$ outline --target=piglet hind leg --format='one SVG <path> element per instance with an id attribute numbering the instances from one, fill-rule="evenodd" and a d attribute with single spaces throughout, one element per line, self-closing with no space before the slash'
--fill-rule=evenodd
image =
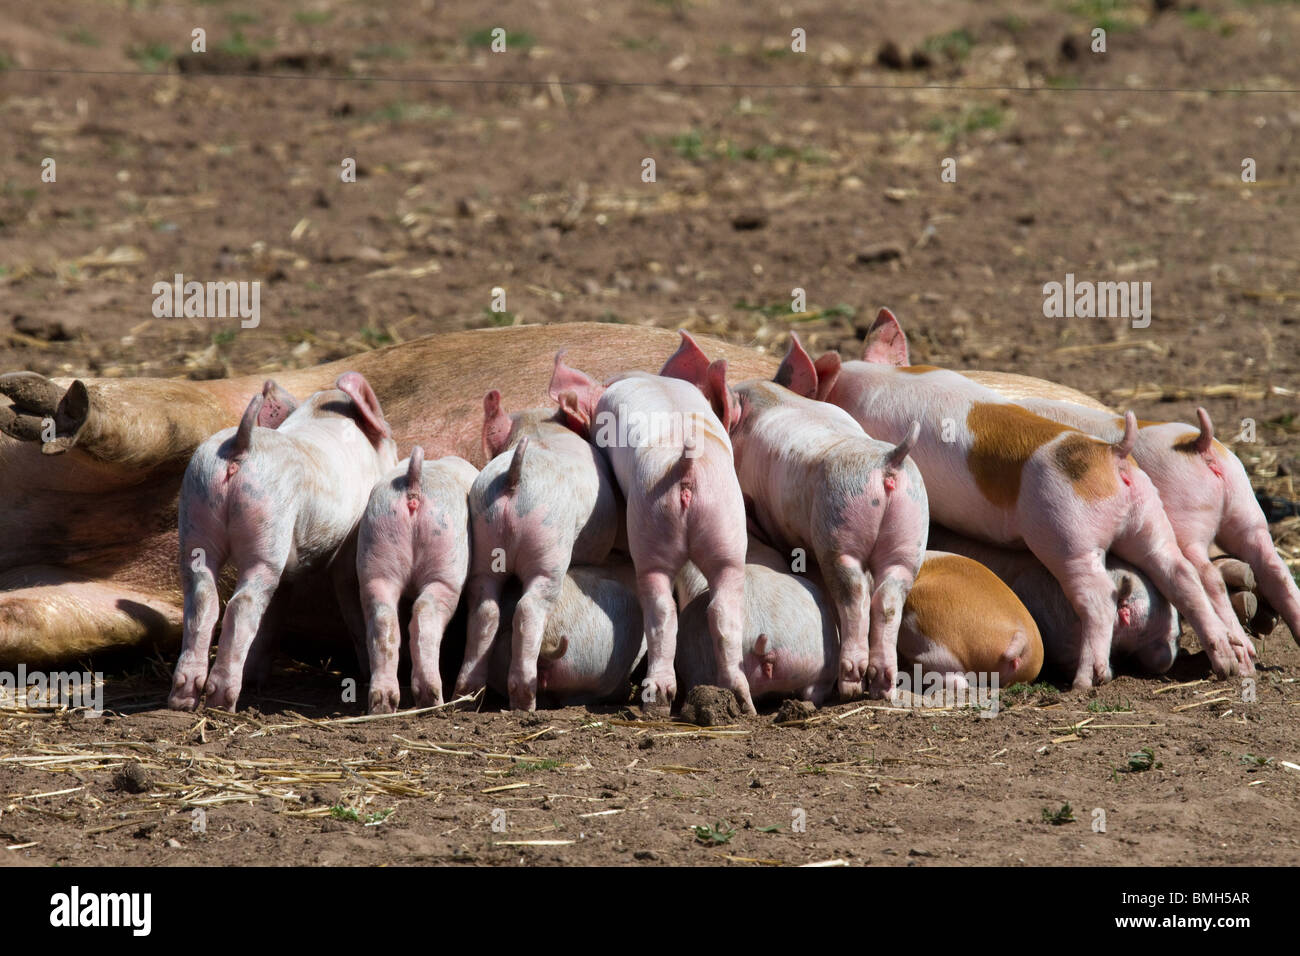
<path id="1" fill-rule="evenodd" d="M 1077 691 L 1111 680 L 1110 651 L 1118 609 L 1114 584 L 1108 574 L 1104 562 L 1105 552 L 1099 548 L 1092 548 L 1062 558 L 1064 549 L 1059 545 L 1034 549 L 1033 542 L 1026 542 L 1057 580 L 1080 622 L 1079 655 L 1072 685 Z"/>
<path id="2" fill-rule="evenodd" d="M 499 628 L 501 595 L 507 578 L 503 572 L 486 571 L 473 574 L 469 580 L 469 615 L 465 656 L 455 686 L 455 696 L 460 697 L 478 693 L 486 684 L 490 653 Z"/>
<path id="3" fill-rule="evenodd" d="M 676 678 L 674 668 L 678 620 L 672 589 L 673 574 L 660 570 L 637 570 L 637 592 L 641 607 L 647 645 L 647 673 L 642 686 L 642 705 L 648 712 L 665 713 L 670 711 L 676 695 Z"/>
<path id="4" fill-rule="evenodd" d="M 212 636 L 219 616 L 219 598 L 217 581 L 224 558 L 215 548 L 201 549 L 192 558 L 188 556 L 196 550 L 182 546 L 182 574 L 184 590 L 184 617 L 182 649 L 173 674 L 172 688 L 167 704 L 171 709 L 192 710 L 197 706 L 207 678 Z"/>
<path id="5" fill-rule="evenodd" d="M 442 640 L 447 626 L 455 612 L 460 598 L 460 589 L 444 582 L 434 582 L 424 588 L 414 602 L 410 627 L 410 643 L 412 663 L 412 687 L 417 707 L 437 706 L 443 703 L 443 686 L 439 665 Z"/>
<path id="6" fill-rule="evenodd" d="M 1194 565 L 1177 547 L 1173 531 L 1157 500 L 1139 505 L 1143 510 L 1139 524 L 1135 530 L 1116 539 L 1110 547 L 1113 553 L 1143 570 L 1157 588 L 1195 630 L 1208 656 L 1214 673 L 1224 680 L 1238 670 L 1238 661 L 1229 638 L 1227 627 L 1215 611 Z"/>
<path id="7" fill-rule="evenodd" d="M 742 668 L 744 613 L 744 578 L 743 565 L 728 564 L 705 572 L 711 593 L 707 613 L 708 626 L 714 647 L 718 685 L 733 692 L 744 713 L 752 714 L 756 713 L 749 685 Z"/>
<path id="8" fill-rule="evenodd" d="M 205 688 L 208 707 L 235 711 L 242 687 L 245 664 L 254 642 L 262 629 L 262 623 L 278 586 L 283 567 L 282 560 L 276 563 L 256 562 L 240 573 L 236 589 L 228 603 L 223 621 L 216 663 L 208 675 Z"/>
<path id="9" fill-rule="evenodd" d="M 866 674 L 866 689 L 869 696 L 875 699 L 888 699 L 892 697 L 897 679 L 897 643 L 904 605 L 914 579 L 913 573 L 906 567 L 896 565 L 872 570 L 876 585 L 871 599 L 870 620 L 869 662 Z"/>
<path id="10" fill-rule="evenodd" d="M 840 660 L 838 690 L 841 700 L 848 701 L 862 696 L 870 665 L 868 597 L 871 591 L 871 580 L 858 559 L 848 555 L 822 554 L 817 556 L 832 603 L 836 606 L 840 632 Z M 897 627 L 894 636 L 895 647 L 897 640 Z"/>
<path id="11" fill-rule="evenodd" d="M 1254 661 L 1257 656 L 1255 648 L 1241 623 L 1233 607 L 1222 574 L 1211 562 L 1207 545 L 1200 542 L 1190 542 L 1183 548 L 1183 555 L 1191 563 L 1216 614 L 1225 627 L 1236 658 L 1239 674 L 1250 675 L 1255 673 Z"/>
<path id="12" fill-rule="evenodd" d="M 538 674 L 538 660 L 541 650 L 546 622 L 559 595 L 564 572 L 562 568 L 558 574 L 542 574 L 528 578 L 516 607 L 512 623 L 512 644 L 511 663 L 508 678 L 508 692 L 512 710 L 535 711 L 537 704 Z"/>
<path id="13" fill-rule="evenodd" d="M 368 698 L 368 714 L 391 714 L 399 708 L 400 692 L 398 676 L 401 636 L 398 606 L 400 598 L 399 589 L 390 582 L 380 580 L 367 583 L 361 592 L 370 674 Z"/>

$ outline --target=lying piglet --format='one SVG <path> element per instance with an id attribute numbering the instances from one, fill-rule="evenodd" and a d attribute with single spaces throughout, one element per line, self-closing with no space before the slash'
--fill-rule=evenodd
<path id="1" fill-rule="evenodd" d="M 1217 616 L 1193 564 L 1181 553 L 1155 487 L 1129 455 L 1137 440 L 1137 421 L 1130 411 L 1120 441 L 1108 443 L 1003 401 L 999 395 L 952 371 L 922 367 L 895 368 L 871 361 L 841 363 L 835 352 L 818 359 L 818 396 L 847 410 L 868 431 L 887 441 L 900 441 L 918 419 L 923 429 L 912 456 L 925 479 L 936 521 L 984 542 L 1030 549 L 1057 579 L 1082 623 L 1082 645 L 1073 683 L 1079 689 L 1111 679 L 1110 643 L 1117 608 L 1103 556 L 1110 550 L 1141 568 L 1197 630 L 1216 674 L 1226 679 L 1239 665 L 1225 623 Z"/>
<path id="2" fill-rule="evenodd" d="M 363 376 L 351 371 L 338 378 L 335 389 L 318 392 L 288 414 L 278 428 L 268 428 L 283 410 L 284 396 L 269 388 L 252 399 L 238 427 L 222 430 L 195 450 L 183 479 L 179 502 L 180 568 L 185 595 L 183 645 L 175 671 L 169 707 L 192 709 L 204 692 L 209 706 L 234 710 L 241 688 L 247 659 L 256 639 L 261 644 L 263 617 L 283 578 L 326 564 L 360 518 L 374 483 L 397 462 L 396 449 L 377 399 Z M 228 562 L 236 568 L 236 586 L 225 612 L 215 667 L 208 673 L 209 648 L 218 613 L 217 577 Z"/>
<path id="3" fill-rule="evenodd" d="M 740 485 L 766 538 L 784 552 L 803 547 L 816 559 L 838 616 L 840 640 L 839 694 L 845 700 L 867 691 L 874 698 L 890 696 L 895 685 L 898 630 L 905 601 L 920 568 L 926 545 L 929 515 L 926 490 L 916 466 L 907 457 L 919 434 L 915 423 L 895 445 L 874 440 L 843 409 L 814 400 L 818 380 L 813 363 L 794 336 L 774 382 L 752 380 L 735 386 L 740 408 L 731 432 Z"/>
<path id="4" fill-rule="evenodd" d="M 458 604 L 469 566 L 468 494 L 478 472 L 467 460 L 451 455 L 426 464 L 423 447 L 415 446 L 409 458 L 374 485 L 358 531 L 356 566 L 365 625 L 370 677 L 368 713 L 391 713 L 397 709 L 400 695 L 397 677 L 401 636 L 397 606 L 403 597 L 414 598 L 410 625 L 411 679 L 417 707 L 443 703 L 439 656 L 443 633 Z"/>
<path id="5" fill-rule="evenodd" d="M 834 608 L 825 599 L 816 575 L 792 574 L 781 554 L 751 536 L 745 566 L 742 666 L 755 702 L 773 698 L 798 696 L 819 706 L 834 688 L 839 656 Z M 679 688 L 684 692 L 697 685 L 716 683 L 716 664 L 708 622 L 708 582 L 693 564 L 687 564 L 675 579 L 680 614 L 676 667 Z"/>
<path id="6" fill-rule="evenodd" d="M 470 490 L 470 511 L 473 534 L 473 561 L 469 584 L 470 608 L 466 654 L 456 685 L 457 695 L 476 692 L 487 678 L 488 655 L 499 628 L 501 591 L 511 577 L 522 583 L 523 591 L 513 612 L 509 698 L 513 709 L 532 710 L 536 706 L 539 661 L 549 614 L 562 595 L 565 573 L 571 563 L 597 565 L 604 561 L 615 542 L 621 516 L 613 478 L 602 455 L 587 440 L 571 431 L 553 410 L 531 410 L 508 415 L 502 407 L 498 390 L 491 390 L 484 398 L 483 448 L 490 460 Z"/>
<path id="7" fill-rule="evenodd" d="M 717 684 L 733 692 L 746 713 L 754 713 L 750 690 L 741 668 L 746 530 L 743 499 L 733 466 L 731 444 L 723 423 L 731 420 L 735 407 L 725 385 L 726 362 L 698 362 L 683 332 L 683 347 L 669 359 L 658 376 L 637 372 L 625 373 L 602 386 L 557 358 L 550 391 L 571 427 L 605 451 L 627 502 L 627 542 L 635 566 L 648 650 L 648 669 L 642 703 L 659 710 L 671 706 L 677 691 L 674 666 L 678 624 L 672 591 L 673 579 L 689 559 L 701 570 L 710 586 L 708 621 L 717 660 Z"/>
<path id="8" fill-rule="evenodd" d="M 1033 616 L 1013 591 L 982 564 L 960 555 L 929 549 L 904 607 L 898 639 L 899 668 L 913 682 L 914 668 L 919 665 L 925 682 L 930 674 L 941 674 L 944 686 L 952 690 L 971 689 L 971 682 L 997 675 L 998 687 L 1031 682 L 1038 676 L 1044 659 L 1044 645 Z M 922 693 L 922 687 L 911 686 L 913 693 Z"/>
<path id="9" fill-rule="evenodd" d="M 1042 635 L 1047 665 L 1060 673 L 1073 674 L 1081 656 L 1081 629 L 1078 617 L 1053 576 L 1030 552 L 996 547 L 932 525 L 930 542 L 937 547 L 971 558 L 992 572 L 1014 592 L 1033 616 Z M 1104 560 L 1117 605 L 1111 647 L 1112 660 L 1129 659 L 1143 672 L 1161 675 L 1171 667 L 1177 653 L 1180 628 L 1176 611 L 1139 569 L 1109 554 Z"/>
<path id="10" fill-rule="evenodd" d="M 645 654 L 645 641 L 632 566 L 624 560 L 605 567 L 571 566 L 564 575 L 558 595 L 547 616 L 536 666 L 537 700 L 542 707 L 627 702 L 630 691 L 630 676 Z M 510 616 L 521 592 L 513 582 L 502 594 L 503 623 L 489 658 L 488 684 L 499 693 L 510 692 L 511 652 L 511 631 L 503 624 Z"/>

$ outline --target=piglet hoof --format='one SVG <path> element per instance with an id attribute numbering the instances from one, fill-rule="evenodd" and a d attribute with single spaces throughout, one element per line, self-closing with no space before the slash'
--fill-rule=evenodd
<path id="1" fill-rule="evenodd" d="M 235 712 L 241 687 L 239 683 L 229 681 L 214 672 L 209 675 L 205 688 L 206 706 L 211 709 Z"/>
<path id="2" fill-rule="evenodd" d="M 173 688 L 168 698 L 167 705 L 169 709 L 177 710 L 192 711 L 197 708 L 203 679 L 203 675 L 193 676 L 184 676 L 178 675 L 174 682 Z"/>
<path id="3" fill-rule="evenodd" d="M 846 702 L 861 698 L 864 692 L 864 677 L 869 663 L 865 660 L 858 660 L 853 657 L 846 657 L 840 659 L 840 673 L 838 683 L 838 691 L 840 700 Z"/>
<path id="4" fill-rule="evenodd" d="M 1113 676 L 1112 670 L 1108 662 L 1100 666 L 1095 666 L 1092 677 L 1092 686 L 1100 686 L 1112 680 Z"/>
<path id="5" fill-rule="evenodd" d="M 440 685 L 418 685 L 413 688 L 417 708 L 423 708 L 440 706 L 444 703 L 442 689 Z"/>
<path id="6" fill-rule="evenodd" d="M 896 667 L 889 667 L 884 665 L 870 664 L 866 670 L 866 689 L 868 698 L 878 700 L 892 700 L 896 683 Z"/>
<path id="7" fill-rule="evenodd" d="M 676 687 L 675 678 L 662 676 L 658 677 L 648 675 L 642 686 L 641 697 L 642 710 L 647 714 L 666 715 L 671 712 L 671 708 L 676 695 Z"/>
<path id="8" fill-rule="evenodd" d="M 368 714 L 390 714 L 396 712 L 399 706 L 400 692 L 396 686 L 378 685 L 371 685 L 368 698 Z"/>

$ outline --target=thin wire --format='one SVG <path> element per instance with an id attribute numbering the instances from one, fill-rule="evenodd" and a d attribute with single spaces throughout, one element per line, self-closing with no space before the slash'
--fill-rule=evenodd
<path id="1" fill-rule="evenodd" d="M 1300 94 L 1300 88 L 1212 87 L 1192 88 L 1172 87 L 1060 86 L 1027 87 L 1003 85 L 847 83 L 776 83 L 741 80 L 727 81 L 679 81 L 670 79 L 639 81 L 592 79 L 578 80 L 557 78 L 505 79 L 457 77 L 399 76 L 243 72 L 239 73 L 158 73 L 138 71 L 90 70 L 73 68 L 10 67 L 4 72 L 14 74 L 138 77 L 151 78 L 178 76 L 189 78 L 252 79 L 429 85 L 534 87 L 558 84 L 562 86 L 581 85 L 618 88 L 709 89 L 738 88 L 797 91 L 863 90 L 868 91 L 939 91 L 1029 93 L 1101 93 L 1241 95 L 1266 94 Z"/>

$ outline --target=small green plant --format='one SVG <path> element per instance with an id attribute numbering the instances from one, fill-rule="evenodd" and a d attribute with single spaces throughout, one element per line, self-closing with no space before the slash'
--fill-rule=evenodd
<path id="1" fill-rule="evenodd" d="M 1155 760 L 1155 750 L 1151 747 L 1144 747 L 1139 751 L 1128 755 L 1127 764 L 1127 769 L 1121 772 L 1136 773 L 1144 772 L 1162 767 L 1162 763 Z"/>
<path id="2" fill-rule="evenodd" d="M 128 55 L 134 60 L 145 70 L 153 73 L 173 60 L 173 53 L 167 45 L 160 43 L 150 43 L 148 44 L 131 46 L 127 51 Z"/>
<path id="3" fill-rule="evenodd" d="M 1262 767 L 1270 765 L 1274 762 L 1274 758 L 1270 757 L 1266 757 L 1250 754 L 1244 754 L 1240 759 L 1241 763 L 1256 767 Z"/>
<path id="4" fill-rule="evenodd" d="M 294 18 L 299 24 L 307 26 L 321 25 L 326 23 L 333 17 L 333 12 L 326 10 L 305 10 L 294 13 Z"/>
<path id="5" fill-rule="evenodd" d="M 70 30 L 66 35 L 68 40 L 75 43 L 86 46 L 95 47 L 99 46 L 99 40 L 92 32 L 83 26 Z"/>
<path id="6" fill-rule="evenodd" d="M 395 340 L 387 333 L 368 326 L 362 328 L 359 333 L 364 342 L 370 347 L 375 348 L 391 344 Z"/>
<path id="7" fill-rule="evenodd" d="M 964 60 L 968 57 L 975 42 L 974 38 L 971 33 L 963 28 L 946 33 L 930 37 L 924 41 L 923 46 L 926 50 L 937 54 L 941 54 L 951 60 L 956 61 Z"/>
<path id="8" fill-rule="evenodd" d="M 695 837 L 697 841 L 709 846 L 725 845 L 735 836 L 736 829 L 727 829 L 727 825 L 720 821 L 711 826 L 699 825 L 692 827 Z"/>
<path id="9" fill-rule="evenodd" d="M 781 831 L 784 825 L 778 824 L 771 825 L 757 828 L 757 832 L 764 833 L 773 833 Z"/>
<path id="10" fill-rule="evenodd" d="M 230 345 L 235 341 L 236 333 L 234 330 L 223 330 L 213 334 L 212 339 L 213 344 L 219 347 L 224 347 Z"/>
<path id="11" fill-rule="evenodd" d="M 393 809 L 373 812 L 364 816 L 355 809 L 338 804 L 330 807 L 329 813 L 332 818 L 352 822 L 360 822 L 366 825 L 375 825 L 384 821 L 393 813 Z"/>
<path id="12" fill-rule="evenodd" d="M 356 55 L 359 59 L 370 60 L 407 60 L 410 54 L 408 47 L 384 43 L 364 47 L 357 51 Z"/>
<path id="13" fill-rule="evenodd" d="M 1054 811 L 1046 807 L 1042 808 L 1041 812 L 1043 821 L 1052 825 L 1057 826 L 1076 821 L 1074 813 L 1070 804 L 1066 802 L 1059 809 Z"/>
<path id="14" fill-rule="evenodd" d="M 488 307 L 484 307 L 483 312 L 488 318 L 492 325 L 500 327 L 511 326 L 516 323 L 516 317 L 515 313 L 508 311 L 495 311 Z"/>

